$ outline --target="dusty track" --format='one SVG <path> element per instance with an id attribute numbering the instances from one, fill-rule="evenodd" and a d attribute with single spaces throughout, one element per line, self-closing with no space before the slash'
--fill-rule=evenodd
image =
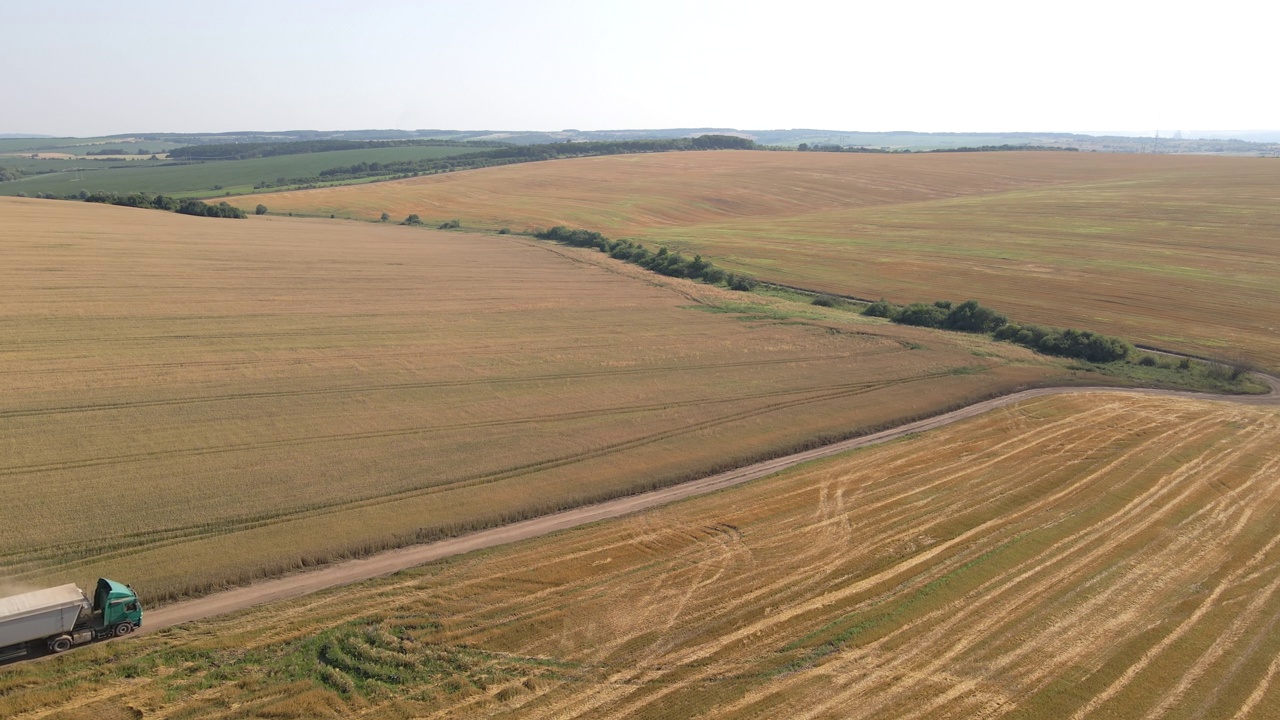
<path id="1" fill-rule="evenodd" d="M 703 479 L 603 503 L 581 507 L 451 539 L 384 552 L 360 559 L 342 562 L 315 571 L 295 574 L 162 607 L 147 613 L 144 631 L 150 632 L 181 624 L 382 576 L 422 564 L 481 549 L 490 548 L 625 515 L 742 484 L 803 463 L 858 448 L 884 443 L 915 433 L 926 431 L 1032 398 L 1069 393 L 1124 393 L 1188 399 L 1205 399 L 1254 405 L 1280 405 L 1280 377 L 1260 376 L 1273 388 L 1269 394 L 1257 396 L 1227 396 L 1179 391 L 1096 387 L 1031 389 L 987 400 L 938 416 L 869 435 L 750 465 Z"/>

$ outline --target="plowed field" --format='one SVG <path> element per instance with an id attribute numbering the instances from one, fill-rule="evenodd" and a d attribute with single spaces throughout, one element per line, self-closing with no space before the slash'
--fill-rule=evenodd
<path id="1" fill-rule="evenodd" d="M 1280 634 L 1280 411 L 1223 402 L 1098 394 L 1035 399 L 900 442 L 817 462 L 741 487 L 621 520 L 478 554 L 367 584 L 143 639 L 88 648 L 61 659 L 0 670 L 0 713 L 37 709 L 106 717 L 131 707 L 172 718 L 311 716 L 572 718 L 747 717 L 867 718 L 1076 717 L 1268 718 L 1280 713 Z"/>
<path id="2" fill-rule="evenodd" d="M 756 313 L 728 312 L 720 305 L 741 295 L 655 276 L 600 256 L 521 238 L 440 233 L 414 228 L 280 218 L 221 220 L 70 202 L 0 199 L 0 353 L 0 487 L 7 497 L 0 539 L 0 577 L 7 588 L 114 576 L 129 581 L 151 602 L 375 550 L 412 543 L 662 485 L 939 409 L 1063 372 L 1014 347 L 869 323 L 847 313 L 797 315 L 775 303 Z"/>
<path id="3" fill-rule="evenodd" d="M 1240 354 L 1276 369 L 1280 365 L 1280 163 L 1274 159 L 1075 153 L 966 153 L 919 155 L 876 155 L 742 151 L 620 156 L 536 163 L 379 184 L 271 195 L 242 201 L 264 202 L 274 210 L 375 219 L 385 209 L 398 220 L 411 212 L 433 220 L 460 219 L 464 226 L 517 229 L 565 224 L 636 237 L 707 255 L 723 266 L 778 282 L 843 294 L 899 301 L 976 298 L 1018 319 L 1104 331 L 1154 345 L 1209 356 Z"/>

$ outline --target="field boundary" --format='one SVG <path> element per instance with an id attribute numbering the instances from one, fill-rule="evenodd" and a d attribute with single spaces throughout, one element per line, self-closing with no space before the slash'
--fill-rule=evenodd
<path id="1" fill-rule="evenodd" d="M 1118 393 L 1260 405 L 1280 405 L 1280 378 L 1256 373 L 1272 390 L 1266 395 L 1230 395 L 1145 388 L 1121 388 L 1097 386 L 1032 388 L 986 399 L 955 410 L 888 429 L 756 463 L 692 481 L 504 525 L 453 538 L 399 548 L 305 572 L 256 583 L 165 606 L 147 612 L 145 626 L 140 632 L 155 632 L 172 626 L 251 608 L 258 605 L 301 597 L 320 591 L 380 577 L 445 558 L 496 547 L 631 514 L 740 485 L 801 464 L 856 449 L 878 445 L 968 419 L 992 410 L 1033 398 L 1067 394 Z"/>

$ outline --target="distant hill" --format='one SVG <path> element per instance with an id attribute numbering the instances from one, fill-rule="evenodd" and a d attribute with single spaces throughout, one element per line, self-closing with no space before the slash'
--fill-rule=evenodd
<path id="1" fill-rule="evenodd" d="M 1248 131 L 1191 131 L 1187 136 L 1210 139 L 1232 139 L 1258 143 L 1280 143 L 1280 130 L 1250 130 Z"/>
<path id="2" fill-rule="evenodd" d="M 39 135 L 0 135 L 0 151 L 53 151 L 80 154 L 85 146 L 106 144 L 162 150 L 191 145 L 336 140 L 359 141 L 390 141 L 423 139 L 453 141 L 493 141 L 522 145 L 568 142 L 603 142 L 691 137 L 708 134 L 732 135 L 751 139 L 762 145 L 794 148 L 800 145 L 893 150 L 927 150 L 1018 145 L 1071 148 L 1083 151 L 1110 152 L 1206 153 L 1252 155 L 1280 155 L 1280 131 L 1189 132 L 1180 138 L 1103 134 L 1039 132 L 976 132 L 972 133 L 887 131 L 874 132 L 812 129 L 743 130 L 732 128 L 699 127 L 695 128 L 533 131 L 508 130 L 384 129 L 338 130 L 233 131 L 218 133 L 147 133 L 123 134 L 93 138 L 57 138 Z"/>
<path id="3" fill-rule="evenodd" d="M 705 128 L 639 129 L 588 131 L 569 129 L 556 132 L 423 130 L 414 131 L 417 137 L 465 141 L 485 140 L 521 144 L 659 139 L 690 137 L 705 134 L 734 135 L 751 139 L 762 145 L 794 148 L 800 145 L 858 147 L 888 150 L 936 150 L 1013 145 L 1067 148 L 1098 152 L 1213 153 L 1217 154 L 1272 155 L 1280 154 L 1280 141 L 1263 140 L 1261 133 L 1255 142 L 1233 137 L 1213 138 L 1190 137 L 1182 139 L 1072 133 L 1016 132 L 964 133 L 896 131 L 872 132 L 811 129 L 747 130 L 703 127 Z"/>

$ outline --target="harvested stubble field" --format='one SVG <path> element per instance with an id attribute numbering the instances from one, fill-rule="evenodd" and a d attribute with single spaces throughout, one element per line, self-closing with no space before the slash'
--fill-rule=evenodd
<path id="1" fill-rule="evenodd" d="M 866 322 L 848 313 L 802 317 L 765 298 L 757 314 L 721 311 L 739 294 L 660 277 L 591 253 L 522 238 L 443 233 L 415 228 L 281 218 L 222 220 L 71 202 L 0 199 L 0 367 L 6 392 L 0 410 L 0 480 L 7 519 L 0 531 L 0 575 L 9 587 L 118 576 L 152 602 L 355 554 L 432 538 L 663 484 L 1043 380 L 1065 372 L 1009 345 Z"/>
<path id="2" fill-rule="evenodd" d="M 0 670 L 0 715 L 62 711 L 58 717 L 112 717 L 131 708 L 165 718 L 347 717 L 412 718 L 481 717 L 544 718 L 772 717 L 811 718 L 1062 717 L 1268 718 L 1280 714 L 1280 632 L 1280 410 L 1219 402 L 1097 393 L 1035 399 L 899 442 L 817 462 L 754 483 L 646 513 L 420 568 L 398 576 L 132 641 L 88 648 L 59 659 Z"/>
<path id="3" fill-rule="evenodd" d="M 719 151 L 577 159 L 490 169 L 381 184 L 256 197 L 274 210 L 375 219 L 385 209 L 398 219 L 411 212 L 430 219 L 461 219 L 464 226 L 519 229 L 566 224 L 700 252 L 729 269 L 809 289 L 903 302 L 975 298 L 1019 320 L 1088 328 L 1159 346 L 1207 356 L 1239 355 L 1280 369 L 1280 161 L 1264 158 L 1021 152 L 902 155 Z"/>

